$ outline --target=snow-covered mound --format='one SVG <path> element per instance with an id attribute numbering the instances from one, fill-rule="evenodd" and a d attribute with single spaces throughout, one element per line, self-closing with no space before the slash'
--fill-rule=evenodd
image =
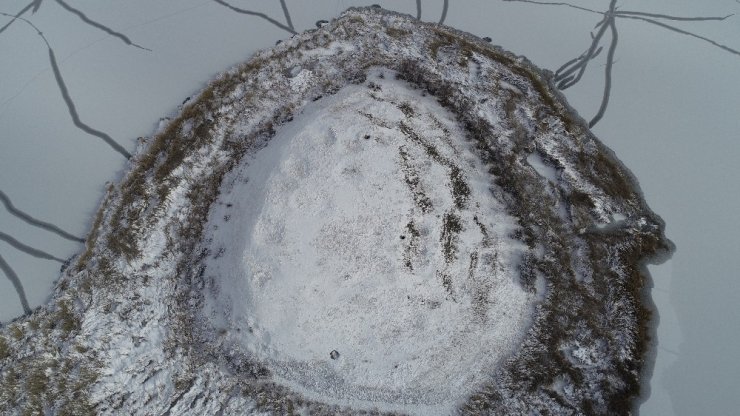
<path id="1" fill-rule="evenodd" d="M 529 322 L 533 297 L 513 279 L 524 245 L 510 237 L 517 224 L 489 191 L 489 177 L 455 118 L 432 97 L 411 89 L 391 72 L 372 71 L 366 85 L 351 85 L 313 104 L 280 129 L 267 147 L 244 159 L 225 179 L 226 184 L 209 218 L 207 237 L 209 250 L 217 254 L 207 259 L 205 276 L 213 282 L 206 312 L 229 340 L 268 365 L 276 375 L 290 383 L 332 396 L 432 403 L 460 400 L 484 379 L 498 361 L 512 352 Z"/>
<path id="2" fill-rule="evenodd" d="M 648 209 L 630 172 L 592 134 L 551 83 L 550 74 L 471 35 L 373 8 L 349 10 L 328 25 L 293 37 L 219 76 L 139 149 L 121 183 L 110 188 L 87 241 L 87 247 L 66 270 L 49 304 L 0 330 L 0 414 L 331 414 L 381 411 L 418 414 L 628 414 L 639 389 L 650 313 L 641 300 L 646 262 L 669 249 L 660 219 Z"/>

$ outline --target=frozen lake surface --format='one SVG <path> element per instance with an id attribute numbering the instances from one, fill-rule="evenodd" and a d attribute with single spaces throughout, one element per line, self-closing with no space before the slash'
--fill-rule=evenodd
<path id="1" fill-rule="evenodd" d="M 658 316 L 656 359 L 650 397 L 642 407 L 644 415 L 732 414 L 740 405 L 735 389 L 740 363 L 735 353 L 740 347 L 740 287 L 735 280 L 740 264 L 738 178 L 740 174 L 740 83 L 736 80 L 740 64 L 740 28 L 736 15 L 725 20 L 671 20 L 654 14 L 689 17 L 722 16 L 740 12 L 740 4 L 731 0 L 700 2 L 656 0 L 650 2 L 618 1 L 618 14 L 595 30 L 611 2 L 573 1 L 570 6 L 482 0 L 461 3 L 441 1 L 378 2 L 382 6 L 471 32 L 528 58 L 538 66 L 554 71 L 583 53 L 598 54 L 574 85 L 563 92 L 586 120 L 595 119 L 594 133 L 634 172 L 652 209 L 666 220 L 668 236 L 678 248 L 668 263 L 650 267 L 655 287 L 652 292 Z M 30 309 L 46 301 L 62 262 L 83 247 L 75 238 L 85 237 L 107 181 L 115 181 L 126 167 L 125 153 L 133 151 L 137 137 L 152 134 L 160 118 L 177 111 L 177 106 L 219 72 L 296 31 L 312 28 L 318 19 L 331 19 L 349 6 L 369 4 L 351 1 L 257 1 L 185 0 L 174 3 L 49 0 L 5 0 L 0 12 L 15 15 L 24 10 L 25 22 L 0 15 L 0 142 L 0 267 L 8 278 L 0 278 L 0 320 L 9 321 L 25 312 L 16 289 L 22 287 Z M 602 112 L 607 67 L 611 71 L 608 107 Z M 591 49 L 590 31 L 598 36 L 604 28 L 601 42 Z"/>

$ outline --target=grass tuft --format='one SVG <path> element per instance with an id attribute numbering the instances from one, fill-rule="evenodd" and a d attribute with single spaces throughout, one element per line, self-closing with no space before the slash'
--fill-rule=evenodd
<path id="1" fill-rule="evenodd" d="M 0 336 L 0 361 L 5 360 L 5 359 L 10 357 L 11 353 L 11 348 L 8 343 L 6 339 L 4 337 Z"/>

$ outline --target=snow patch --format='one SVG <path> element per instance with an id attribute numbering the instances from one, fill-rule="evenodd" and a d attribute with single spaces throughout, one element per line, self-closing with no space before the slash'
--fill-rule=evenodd
<path id="1" fill-rule="evenodd" d="M 557 183 L 558 181 L 558 172 L 556 168 L 545 162 L 545 161 L 536 151 L 527 156 L 527 161 L 532 168 L 541 176 L 550 181 Z"/>

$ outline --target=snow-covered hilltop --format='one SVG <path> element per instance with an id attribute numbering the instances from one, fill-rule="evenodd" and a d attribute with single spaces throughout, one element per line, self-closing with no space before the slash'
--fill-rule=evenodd
<path id="1" fill-rule="evenodd" d="M 370 70 L 365 84 L 350 85 L 312 105 L 280 129 L 267 147 L 249 156 L 225 178 L 220 197 L 211 211 L 205 238 L 210 255 L 205 259 L 206 311 L 212 325 L 224 331 L 224 342 L 270 363 L 269 368 L 277 376 L 317 399 L 329 392 L 338 398 L 433 404 L 462 401 L 474 386 L 483 382 L 501 359 L 511 354 L 528 326 L 534 298 L 512 279 L 525 246 L 511 237 L 517 224 L 489 191 L 490 179 L 453 116 L 430 96 L 395 78 L 395 71 Z"/>
<path id="2" fill-rule="evenodd" d="M 50 303 L 3 329 L 0 338 L 0 412 L 79 414 L 328 414 L 362 412 L 506 414 L 628 414 L 639 389 L 649 314 L 641 301 L 645 261 L 668 251 L 660 220 L 645 205 L 630 174 L 592 134 L 551 85 L 548 76 L 526 61 L 463 32 L 371 8 L 350 10 L 323 28 L 295 36 L 220 76 L 153 137 L 144 141 L 122 183 L 111 187 L 88 240 L 87 249 L 67 269 Z"/>

